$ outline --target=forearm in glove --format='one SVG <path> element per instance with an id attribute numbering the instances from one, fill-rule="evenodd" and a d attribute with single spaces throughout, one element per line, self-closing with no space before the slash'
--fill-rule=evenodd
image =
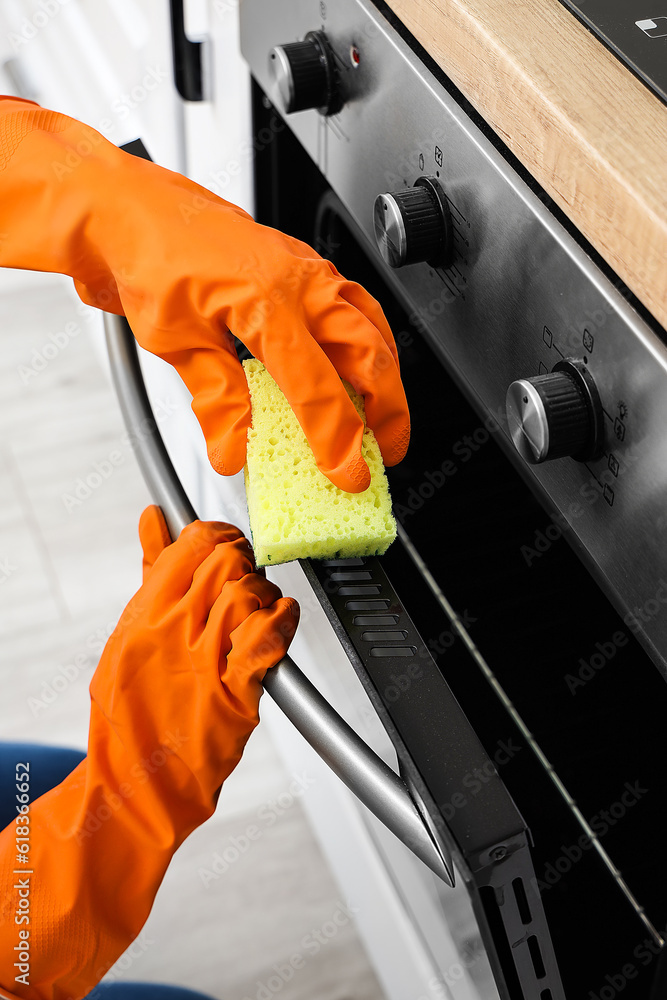
<path id="1" fill-rule="evenodd" d="M 362 423 L 340 379 L 345 379 L 365 397 L 367 423 L 375 433 L 386 465 L 396 464 L 407 451 L 409 419 L 393 336 L 379 305 L 360 285 L 343 279 L 334 266 L 302 242 L 254 222 L 248 214 L 186 178 L 120 150 L 92 128 L 26 101 L 0 99 L 0 265 L 69 273 L 85 302 L 126 316 L 140 345 L 174 365 L 193 395 L 193 408 L 205 435 L 211 464 L 222 474 L 238 473 L 244 463 L 251 404 L 231 334 L 235 334 L 266 367 L 284 392 L 311 445 L 319 467 L 338 487 L 355 493 L 369 486 L 370 473 L 361 455 Z"/>
<path id="2" fill-rule="evenodd" d="M 238 762 L 257 720 L 262 677 L 285 654 L 298 621 L 298 605 L 254 569 L 251 546 L 236 527 L 216 522 L 193 522 L 172 545 L 159 508 L 145 510 L 140 527 L 145 556 L 145 581 L 124 612 L 101 657 L 90 687 L 92 703 L 87 758 L 58 786 L 31 804 L 29 867 L 16 863 L 16 831 L 14 822 L 0 834 L 0 991 L 23 1000 L 71 1000 L 85 996 L 141 931 L 170 860 L 183 840 L 213 813 L 222 783 Z M 29 931 L 29 983 L 15 979 L 21 929 Z M 19 878 L 29 879 L 29 922 L 15 922 L 22 911 L 17 883 Z"/>

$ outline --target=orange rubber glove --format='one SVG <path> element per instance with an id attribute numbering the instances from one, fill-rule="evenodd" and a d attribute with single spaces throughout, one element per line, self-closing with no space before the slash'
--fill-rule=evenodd
<path id="1" fill-rule="evenodd" d="M 144 583 L 124 612 L 103 653 L 90 686 L 92 703 L 87 757 L 61 784 L 32 803 L 29 812 L 29 865 L 18 864 L 14 822 L 0 834 L 0 992 L 22 1000 L 77 1000 L 87 994 L 141 931 L 172 855 L 185 838 L 214 812 L 221 785 L 237 763 L 257 721 L 262 677 L 286 652 L 298 620 L 298 605 L 254 569 L 251 546 L 236 527 L 218 522 L 193 522 L 172 545 L 159 508 L 149 507 L 141 517 L 140 534 L 144 551 Z M 29 930 L 29 984 L 16 980 L 21 931 Z M 29 922 L 14 922 L 21 910 L 19 879 L 27 879 Z"/>
<path id="2" fill-rule="evenodd" d="M 23 100 L 0 99 L 0 265 L 70 274 L 83 301 L 126 316 L 140 345 L 174 365 L 193 395 L 193 409 L 203 429 L 212 466 L 222 474 L 238 473 L 244 463 L 250 404 L 246 382 L 233 345 L 230 329 L 266 366 L 289 401 L 311 445 L 319 467 L 339 488 L 355 493 L 368 487 L 371 475 L 361 455 L 363 425 L 340 380 L 345 379 L 365 397 L 367 424 L 374 430 L 386 465 L 396 464 L 406 452 L 409 436 L 409 418 L 393 337 L 379 304 L 360 286 L 341 277 L 335 267 L 302 242 L 254 222 L 249 215 L 186 178 L 120 150 L 89 126 Z"/>

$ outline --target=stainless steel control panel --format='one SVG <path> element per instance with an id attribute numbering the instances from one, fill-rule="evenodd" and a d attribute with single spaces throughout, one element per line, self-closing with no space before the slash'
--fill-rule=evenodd
<path id="1" fill-rule="evenodd" d="M 544 531 L 535 540 L 535 559 L 546 541 L 565 530 L 581 556 L 661 669 L 667 674 L 667 349 L 651 330 L 373 6 L 364 0 L 241 0 L 241 49 L 258 83 L 280 107 L 301 82 L 290 78 L 289 45 L 315 32 L 318 53 L 335 69 L 335 112 L 313 106 L 284 115 L 287 122 L 356 221 L 390 281 L 478 407 L 482 421 L 496 420 L 499 440 L 546 503 Z M 513 445 L 506 413 L 506 397 L 511 384 L 549 373 L 563 360 L 573 361 L 592 379 L 601 407 L 600 446 L 583 462 L 567 456 L 532 464 Z M 376 244 L 377 200 L 381 194 L 401 225 L 394 205 L 425 176 L 445 194 L 454 256 L 391 267 Z M 309 101 L 307 88 L 297 95 L 301 107 Z M 305 76 L 318 67 L 306 65 Z"/>

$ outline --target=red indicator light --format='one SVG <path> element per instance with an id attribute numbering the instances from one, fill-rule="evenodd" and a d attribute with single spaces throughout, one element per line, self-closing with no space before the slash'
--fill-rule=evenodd
<path id="1" fill-rule="evenodd" d="M 356 46 L 351 46 L 350 53 L 350 59 L 353 66 L 356 67 L 360 64 L 360 54 Z"/>

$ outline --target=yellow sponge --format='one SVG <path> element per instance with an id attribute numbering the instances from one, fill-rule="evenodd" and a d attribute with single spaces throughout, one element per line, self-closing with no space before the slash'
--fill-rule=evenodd
<path id="1" fill-rule="evenodd" d="M 243 362 L 249 388 L 252 408 L 252 426 L 248 433 L 245 481 L 252 539 L 257 566 L 273 565 L 301 558 L 344 558 L 382 554 L 396 537 L 396 526 L 392 513 L 387 480 L 378 444 L 372 431 L 366 427 L 363 437 L 362 452 L 371 472 L 371 486 L 361 494 L 348 493 L 333 485 L 320 471 L 302 429 L 281 390 L 261 363 L 255 359 Z M 345 386 L 359 414 L 364 418 L 363 398 Z"/>

